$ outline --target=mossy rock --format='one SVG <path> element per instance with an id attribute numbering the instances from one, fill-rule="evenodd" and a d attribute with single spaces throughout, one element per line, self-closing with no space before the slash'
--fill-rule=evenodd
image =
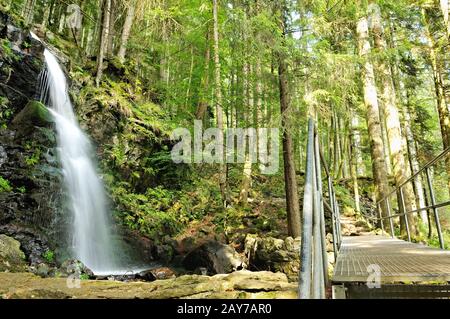
<path id="1" fill-rule="evenodd" d="M 18 115 L 13 119 L 12 124 L 16 126 L 24 124 L 32 125 L 36 126 L 41 127 L 47 126 L 48 124 L 53 122 L 53 118 L 49 110 L 41 103 L 37 101 L 30 101 Z"/>
<path id="2" fill-rule="evenodd" d="M 0 272 L 6 272 L 4 271 L 13 272 L 21 272 L 26 271 L 26 267 L 25 256 L 23 252 L 20 248 L 20 243 L 14 239 L 5 235 L 0 235 Z"/>

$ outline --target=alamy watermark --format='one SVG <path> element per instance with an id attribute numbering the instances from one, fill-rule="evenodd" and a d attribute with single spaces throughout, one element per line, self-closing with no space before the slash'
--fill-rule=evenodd
<path id="1" fill-rule="evenodd" d="M 194 121 L 193 137 L 190 130 L 185 128 L 178 128 L 173 131 L 171 138 L 176 141 L 180 140 L 173 148 L 171 153 L 172 159 L 175 163 L 190 163 L 229 164 L 250 162 L 253 164 L 259 164 L 259 168 L 262 174 L 268 175 L 272 175 L 277 173 L 279 169 L 279 136 L 280 132 L 278 128 L 231 128 L 224 131 L 217 128 L 209 128 L 204 131 L 202 121 Z"/>
<path id="2" fill-rule="evenodd" d="M 82 13 L 81 9 L 78 5 L 74 4 L 71 4 L 67 6 L 67 12 L 66 10 L 67 15 L 65 21 L 67 27 L 71 29 L 76 29 L 78 30 L 82 28 Z"/>
<path id="3" fill-rule="evenodd" d="M 378 289 L 381 288 L 381 267 L 377 264 L 372 264 L 367 267 L 367 271 L 369 274 L 366 284 L 369 289 L 374 289 L 374 288 Z"/>

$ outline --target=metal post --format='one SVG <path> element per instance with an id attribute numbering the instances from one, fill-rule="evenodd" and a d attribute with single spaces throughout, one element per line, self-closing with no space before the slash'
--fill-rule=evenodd
<path id="1" fill-rule="evenodd" d="M 332 222 L 333 242 L 333 247 L 335 262 L 337 258 L 338 248 L 337 243 L 338 239 L 337 234 L 337 227 L 336 216 L 335 207 L 332 194 L 332 183 L 331 178 L 329 175 L 327 179 L 328 181 L 328 187 L 329 199 L 332 217 Z"/>
<path id="2" fill-rule="evenodd" d="M 338 252 L 340 248 L 340 229 L 339 218 L 338 213 L 339 215 L 338 207 L 336 202 L 334 193 L 334 189 L 332 189 L 331 200 L 333 203 L 335 213 L 336 231 L 336 240 L 337 248 Z"/>
<path id="3" fill-rule="evenodd" d="M 315 156 L 313 156 L 313 176 L 312 180 L 313 190 L 313 250 L 312 248 L 313 256 L 313 260 L 312 283 L 313 287 L 312 296 L 313 299 L 320 299 L 324 297 L 324 284 L 323 271 L 321 271 L 322 265 L 322 247 L 320 229 L 320 215 L 319 201 L 317 189 L 317 173 L 316 169 L 317 165 Z"/>
<path id="4" fill-rule="evenodd" d="M 340 249 L 342 240 L 342 235 L 340 219 L 340 211 L 339 206 L 336 199 L 334 192 L 333 190 L 333 195 L 335 206 L 337 222 L 338 238 L 338 249 Z"/>
<path id="5" fill-rule="evenodd" d="M 381 204 L 378 204 L 378 210 L 380 222 L 381 226 L 382 234 L 383 236 L 385 232 L 384 227 L 384 222 L 381 209 Z"/>
<path id="6" fill-rule="evenodd" d="M 399 190 L 400 197 L 401 203 L 401 212 L 405 215 L 403 215 L 404 217 L 405 225 L 407 233 L 408 241 L 411 242 L 411 236 L 409 226 L 409 222 L 408 213 L 406 210 L 404 198 L 404 195 L 402 187 L 400 187 Z"/>
<path id="7" fill-rule="evenodd" d="M 433 211 L 436 224 L 436 227 L 438 235 L 440 246 L 441 249 L 445 249 L 445 244 L 443 239 L 441 227 L 440 223 L 438 209 L 434 206 L 436 205 L 436 201 L 433 187 L 429 170 L 427 166 L 426 171 L 427 181 L 429 189 L 431 204 L 433 208 Z"/>
<path id="8" fill-rule="evenodd" d="M 393 219 L 391 211 L 390 203 L 388 198 L 386 198 L 385 201 L 386 201 L 386 205 L 388 212 L 389 220 L 391 235 L 392 238 L 395 238 L 394 230 Z"/>
<path id="9" fill-rule="evenodd" d="M 314 162 L 313 153 L 314 145 L 313 141 L 314 135 L 314 122 L 310 119 L 309 124 L 306 165 L 305 185 L 303 207 L 303 221 L 302 226 L 303 230 L 301 236 L 301 247 L 300 258 L 301 262 L 299 280 L 299 299 L 311 299 L 311 289 L 312 267 L 312 238 L 313 232 L 312 228 L 313 222 L 313 174 Z"/>
<path id="10" fill-rule="evenodd" d="M 317 192 L 319 200 L 320 235 L 321 241 L 322 264 L 323 270 L 323 292 L 321 298 L 325 299 L 325 287 L 328 287 L 328 265 L 327 246 L 326 239 L 325 218 L 324 214 L 323 193 L 322 177 L 320 153 L 319 148 L 319 141 L 317 133 L 315 136 L 315 160 L 317 188 Z"/>

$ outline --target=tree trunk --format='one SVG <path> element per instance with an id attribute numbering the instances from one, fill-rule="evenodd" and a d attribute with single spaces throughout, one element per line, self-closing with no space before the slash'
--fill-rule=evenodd
<path id="1" fill-rule="evenodd" d="M 389 149 L 392 164 L 395 183 L 397 187 L 403 184 L 408 178 L 407 161 L 405 160 L 399 111 L 397 106 L 396 95 L 393 82 L 393 78 L 390 67 L 384 58 L 379 59 L 378 67 L 382 85 L 382 101 L 381 105 L 386 121 L 386 126 Z M 386 52 L 388 48 L 384 35 L 384 30 L 382 24 L 381 12 L 379 6 L 372 2 L 369 7 L 371 14 L 372 29 L 374 36 L 374 42 L 377 49 L 381 52 Z M 412 183 L 407 183 L 402 188 L 404 196 L 404 212 L 408 212 L 416 210 L 416 201 Z M 417 234 L 414 214 L 409 214 L 407 219 L 404 217 L 400 217 L 402 233 L 406 235 L 406 227 L 405 222 L 408 221 L 409 227 L 412 234 Z"/>
<path id="2" fill-rule="evenodd" d="M 43 30 L 45 30 L 46 29 L 49 22 L 49 19 L 51 11 L 51 7 L 50 3 L 46 3 L 46 7 L 45 7 L 43 15 L 42 22 L 41 22 Z"/>
<path id="3" fill-rule="evenodd" d="M 352 143 L 354 147 L 354 150 L 351 155 L 355 157 L 356 171 L 356 173 L 357 177 L 361 176 L 365 176 L 366 172 L 365 173 L 365 168 L 362 156 L 361 147 L 361 136 L 359 124 L 359 119 L 357 114 L 353 113 L 352 120 L 351 118 L 352 136 Z"/>
<path id="4" fill-rule="evenodd" d="M 248 201 L 248 194 L 252 183 L 251 179 L 252 171 L 252 160 L 251 155 L 252 151 L 250 148 L 250 143 L 251 137 L 249 137 L 249 144 L 248 152 L 246 152 L 241 189 L 240 196 L 239 200 L 242 205 L 247 205 Z M 249 127 L 251 115 L 251 113 L 254 109 L 254 101 L 253 94 L 252 85 L 250 84 L 252 76 L 252 68 L 249 63 L 246 63 L 246 70 L 244 73 L 244 83 L 246 83 L 246 92 L 244 92 L 246 99 L 246 106 L 244 110 L 244 119 L 246 127 Z"/>
<path id="5" fill-rule="evenodd" d="M 133 22 L 135 14 L 135 7 L 136 5 L 134 1 L 131 1 L 128 6 L 127 8 L 127 12 L 125 20 L 122 31 L 119 51 L 118 52 L 118 57 L 121 62 L 124 63 L 126 55 L 127 47 L 133 24 Z"/>
<path id="6" fill-rule="evenodd" d="M 160 70 L 159 68 L 160 75 L 160 79 L 163 84 L 165 89 L 167 88 L 169 81 L 168 63 L 167 52 L 167 46 L 168 38 L 169 38 L 167 22 L 166 21 L 162 21 L 161 39 L 162 49 L 160 61 Z"/>
<path id="7" fill-rule="evenodd" d="M 191 47 L 191 52 L 190 50 L 191 58 L 190 69 L 189 73 L 189 77 L 186 91 L 185 104 L 185 109 L 187 109 L 191 93 L 192 80 L 193 76 L 194 68 L 194 47 Z"/>
<path id="8" fill-rule="evenodd" d="M 385 114 L 382 108 L 380 108 L 380 124 L 382 133 L 384 152 L 385 156 L 386 170 L 388 176 L 392 176 L 392 166 L 391 159 L 389 155 L 390 154 L 389 145 L 389 141 L 386 127 L 386 123 Z"/>
<path id="9" fill-rule="evenodd" d="M 208 27 L 206 38 L 206 45 L 204 67 L 204 71 L 201 82 L 201 90 L 198 104 L 196 114 L 195 116 L 198 121 L 204 118 L 204 115 L 207 109 L 208 101 L 208 97 L 207 99 L 208 94 L 209 84 L 209 76 L 210 54 L 210 42 L 209 44 L 210 32 Z"/>
<path id="10" fill-rule="evenodd" d="M 404 85 L 402 81 L 400 81 L 400 87 L 403 93 L 405 101 L 403 111 L 404 125 L 407 142 L 407 146 L 409 157 L 411 169 L 413 175 L 417 173 L 420 169 L 420 167 L 417 156 L 416 142 L 411 128 L 412 123 L 411 118 L 409 100 L 409 94 Z M 426 205 L 424 194 L 424 190 L 421 177 L 419 174 L 414 180 L 414 186 L 416 194 L 416 202 L 418 207 L 423 209 Z M 428 224 L 428 217 L 426 211 L 421 211 L 420 213 L 421 219 L 424 224 Z"/>
<path id="11" fill-rule="evenodd" d="M 440 5 L 441 9 L 444 19 L 444 25 L 446 29 L 447 37 L 450 44 L 450 28 L 449 9 L 449 0 L 440 0 Z"/>
<path id="12" fill-rule="evenodd" d="M 109 29 L 107 41 L 106 55 L 108 58 L 113 57 L 114 45 L 115 28 L 116 10 L 117 0 L 111 0 L 110 16 L 109 21 L 109 26 L 108 31 Z"/>
<path id="13" fill-rule="evenodd" d="M 362 161 L 361 157 L 360 142 L 360 138 L 358 128 L 359 121 L 356 114 L 354 110 L 352 110 L 351 129 L 350 137 L 351 143 L 349 144 L 350 152 L 349 150 L 350 156 L 351 174 L 353 182 L 354 197 L 355 205 L 356 212 L 359 213 L 361 211 L 360 206 L 360 198 L 358 180 L 358 167 Z"/>
<path id="14" fill-rule="evenodd" d="M 110 20 L 111 4 L 111 0 L 105 0 L 103 5 L 104 13 L 102 31 L 100 42 L 98 55 L 97 60 L 97 73 L 95 81 L 98 88 L 103 74 L 103 69 L 105 54 L 109 32 Z"/>
<path id="15" fill-rule="evenodd" d="M 359 56 L 363 59 L 361 73 L 364 92 L 364 99 L 366 110 L 366 118 L 371 150 L 373 176 L 375 184 L 375 194 L 378 202 L 387 196 L 389 192 L 387 177 L 383 139 L 380 122 L 380 116 L 374 72 L 372 64 L 369 59 L 369 55 L 371 50 L 371 46 L 369 40 L 368 21 L 366 16 L 362 16 L 357 23 L 357 31 Z M 380 206 L 382 216 L 387 218 L 388 214 L 387 205 L 383 201 Z M 386 229 L 388 229 L 389 222 L 386 219 L 384 223 Z"/>
<path id="16" fill-rule="evenodd" d="M 224 140 L 223 135 L 224 130 L 223 117 L 222 97 L 221 74 L 220 54 L 219 47 L 219 34 L 218 11 L 218 0 L 213 0 L 213 10 L 214 32 L 214 54 L 215 76 L 215 98 L 216 110 L 217 128 L 221 133 L 223 137 L 218 139 L 222 141 Z M 219 181 L 220 189 L 225 209 L 228 205 L 227 182 L 226 173 L 227 175 L 227 169 L 225 163 L 220 163 Z M 223 160 L 223 153 L 222 158 Z"/>
<path id="17" fill-rule="evenodd" d="M 263 90 L 262 75 L 262 71 L 261 62 L 259 58 L 256 63 L 256 86 L 256 98 L 257 102 L 256 107 L 256 123 L 258 127 L 264 127 L 263 106 Z"/>
<path id="18" fill-rule="evenodd" d="M 27 0 L 25 3 L 25 4 L 22 11 L 22 15 L 25 20 L 25 23 L 28 25 L 32 23 L 33 21 L 34 11 L 35 1 L 37 0 Z"/>
<path id="19" fill-rule="evenodd" d="M 427 14 L 425 9 L 422 9 L 422 15 L 426 30 L 426 36 L 429 49 L 431 64 L 433 72 L 433 76 L 435 87 L 436 98 L 440 124 L 443 146 L 444 150 L 450 147 L 450 114 L 449 109 L 446 102 L 446 96 L 444 86 L 444 82 L 442 76 L 442 69 L 441 63 L 438 59 L 435 47 L 435 42 L 432 36 L 429 26 Z M 450 193 L 450 156 L 446 156 L 446 167 L 448 179 L 448 189 Z"/>
<path id="20" fill-rule="evenodd" d="M 298 187 L 296 177 L 296 172 L 294 163 L 294 147 L 291 134 L 289 130 L 290 115 L 289 114 L 290 102 L 288 89 L 287 66 L 286 58 L 284 52 L 278 52 L 278 66 L 279 82 L 280 100 L 282 127 L 284 128 L 283 133 L 283 151 L 284 167 L 285 187 L 287 211 L 288 223 L 288 231 L 289 235 L 295 238 L 301 236 L 301 226 L 299 200 Z M 286 13 L 283 7 L 281 12 L 282 16 L 280 20 L 281 26 L 283 46 L 285 45 L 286 37 Z"/>

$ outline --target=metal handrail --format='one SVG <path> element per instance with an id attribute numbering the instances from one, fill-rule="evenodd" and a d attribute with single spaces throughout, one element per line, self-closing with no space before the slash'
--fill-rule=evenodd
<path id="1" fill-rule="evenodd" d="M 411 241 L 411 234 L 408 220 L 409 216 L 425 211 L 429 214 L 432 209 L 441 250 L 445 248 L 445 244 L 440 223 L 438 209 L 443 207 L 450 206 L 450 200 L 442 203 L 436 203 L 436 200 L 432 181 L 430 173 L 430 168 L 450 154 L 450 147 L 443 151 L 429 162 L 423 167 L 398 186 L 383 198 L 376 203 L 376 205 L 378 212 L 378 217 L 366 216 L 368 219 L 379 222 L 383 233 L 385 232 L 384 225 L 384 220 L 389 220 L 390 235 L 395 238 L 393 218 L 404 217 L 405 219 L 405 225 L 408 241 Z M 425 188 L 429 191 L 424 193 L 425 196 L 429 195 L 427 206 L 414 209 L 409 211 L 405 211 L 405 204 L 403 191 L 403 187 L 409 183 L 413 182 L 423 174 L 425 172 L 427 184 Z M 396 200 L 400 199 L 398 206 L 401 212 L 397 214 L 391 214 L 391 207 L 389 199 L 394 195 L 398 195 Z M 382 212 L 381 207 L 384 202 L 386 204 L 388 216 L 382 216 Z"/>
<path id="2" fill-rule="evenodd" d="M 432 160 L 427 163 L 427 164 L 401 184 L 383 198 L 376 203 L 377 205 L 381 203 L 387 198 L 391 196 L 396 193 L 398 189 L 403 187 L 404 186 L 408 183 L 414 181 L 416 177 L 417 177 L 427 169 L 431 168 L 435 164 L 440 160 L 444 158 L 449 152 L 450 154 L 450 147 L 449 147 L 442 152 Z"/>
<path id="3" fill-rule="evenodd" d="M 314 120 L 310 119 L 308 125 L 308 139 L 306 159 L 305 184 L 303 207 L 303 216 L 301 246 L 301 262 L 299 278 L 299 297 L 302 299 L 324 299 L 326 296 L 326 289 L 329 285 L 328 272 L 328 257 L 326 249 L 325 208 L 332 213 L 333 244 L 335 259 L 341 243 L 340 216 L 333 185 L 332 178 L 327 166 L 320 148 L 318 134 Z M 322 167 L 325 172 L 329 197 L 329 202 L 326 201 L 323 195 L 322 172 Z"/>

